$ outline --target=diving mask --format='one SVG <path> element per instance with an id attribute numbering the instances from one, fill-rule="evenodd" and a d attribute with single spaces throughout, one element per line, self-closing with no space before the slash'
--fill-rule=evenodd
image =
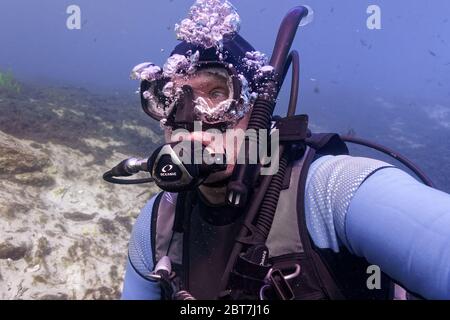
<path id="1" fill-rule="evenodd" d="M 160 121 L 165 126 L 173 128 L 188 128 L 195 121 L 200 121 L 206 126 L 226 128 L 235 125 L 251 108 L 252 97 L 249 91 L 248 84 L 245 78 L 237 73 L 232 66 L 217 62 L 201 62 L 194 68 L 178 70 L 168 75 L 160 68 L 153 66 L 146 66 L 156 71 L 148 80 L 142 79 L 140 88 L 141 102 L 144 111 L 152 118 Z M 141 74 L 145 73 L 141 69 Z"/>

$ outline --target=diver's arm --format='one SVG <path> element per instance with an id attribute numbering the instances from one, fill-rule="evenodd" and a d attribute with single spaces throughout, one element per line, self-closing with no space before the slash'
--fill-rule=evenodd
<path id="1" fill-rule="evenodd" d="M 148 279 L 143 276 L 150 273 L 153 269 L 154 264 L 152 254 L 150 229 L 153 205 L 156 197 L 153 197 L 142 210 L 134 225 L 129 245 L 128 254 L 128 258 L 122 294 L 122 299 L 127 300 L 159 300 L 161 296 L 159 283 Z"/>
<path id="2" fill-rule="evenodd" d="M 345 232 L 350 251 L 359 256 L 364 256 L 369 261 L 380 266 L 383 271 L 412 291 L 430 299 L 450 299 L 450 195 L 423 185 L 404 172 L 398 169 L 392 168 L 378 171 L 361 185 L 350 204 L 346 219 Z"/>
<path id="3" fill-rule="evenodd" d="M 402 170 L 381 165 L 377 168 L 373 159 L 344 156 L 333 157 L 327 156 L 315 161 L 312 165 L 308 177 L 306 195 L 306 217 L 309 231 L 316 245 L 322 248 L 330 248 L 338 252 L 340 244 L 346 246 L 353 254 L 364 257 L 409 290 L 429 299 L 450 299 L 450 195 L 428 187 L 417 181 Z"/>

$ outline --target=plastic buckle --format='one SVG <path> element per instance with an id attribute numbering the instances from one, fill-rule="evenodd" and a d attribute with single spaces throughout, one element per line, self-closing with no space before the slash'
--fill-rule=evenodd
<path id="1" fill-rule="evenodd" d="M 278 299 L 283 300 L 294 300 L 295 297 L 292 288 L 288 282 L 288 280 L 292 279 L 298 276 L 301 270 L 300 265 L 296 264 L 295 265 L 296 270 L 292 273 L 288 275 L 283 275 L 282 271 L 278 269 L 271 268 L 265 278 L 266 284 L 260 288 L 260 300 L 267 300 L 266 291 L 272 289 L 275 293 Z"/>
<path id="2" fill-rule="evenodd" d="M 280 142 L 295 142 L 304 141 L 307 136 L 308 130 L 308 115 L 296 115 L 279 119 L 276 124 L 276 128 L 279 130 L 279 138 Z"/>

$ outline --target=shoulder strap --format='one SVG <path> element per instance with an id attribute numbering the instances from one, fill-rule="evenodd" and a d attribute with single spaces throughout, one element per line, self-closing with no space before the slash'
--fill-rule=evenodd
<path id="1" fill-rule="evenodd" d="M 319 255 L 314 249 L 309 234 L 306 223 L 304 201 L 306 181 L 309 168 L 316 154 L 316 150 L 312 148 L 308 148 L 300 175 L 298 189 L 297 208 L 299 231 L 304 251 L 307 257 L 308 257 L 313 261 L 314 269 L 323 289 L 330 299 L 337 300 L 341 300 L 345 298 L 337 285 L 331 274 Z M 330 141 L 325 139 L 321 141 L 325 145 L 324 141 Z M 331 138 L 334 136 L 330 135 L 327 137 Z"/>
<path id="2" fill-rule="evenodd" d="M 349 154 L 349 151 L 346 145 L 341 139 L 338 134 L 334 133 L 320 133 L 318 134 L 314 133 L 305 139 L 306 144 L 315 150 L 316 155 L 338 155 Z"/>
<path id="3" fill-rule="evenodd" d="M 166 192 L 161 192 L 155 201 L 153 209 L 151 227 L 151 233 L 152 237 L 151 242 L 154 255 L 154 259 L 155 263 L 164 256 L 168 255 L 174 264 L 181 264 L 181 250 L 183 243 L 182 230 L 179 230 L 178 223 L 179 215 L 177 215 L 178 207 L 183 197 L 179 194 Z"/>

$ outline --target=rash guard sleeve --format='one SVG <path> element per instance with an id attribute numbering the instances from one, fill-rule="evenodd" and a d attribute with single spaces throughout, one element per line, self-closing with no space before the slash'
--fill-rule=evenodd
<path id="1" fill-rule="evenodd" d="M 350 203 L 345 226 L 349 249 L 358 256 L 363 256 L 369 261 L 379 266 L 382 270 L 411 291 L 430 299 L 450 299 L 450 195 L 419 183 L 412 177 L 399 169 L 392 168 L 379 171 L 372 175 L 361 186 Z"/>
<path id="2" fill-rule="evenodd" d="M 450 195 L 424 185 L 403 171 L 383 162 L 366 158 L 343 156 L 326 156 L 314 161 L 308 174 L 305 197 L 306 218 L 309 234 L 318 248 L 329 248 L 338 253 L 340 247 L 345 246 L 351 253 L 365 258 L 410 291 L 429 299 L 450 299 Z"/>
<path id="3" fill-rule="evenodd" d="M 122 293 L 122 300 L 160 300 L 161 294 L 159 283 L 151 280 L 146 277 L 154 268 L 154 264 L 151 243 L 151 224 L 153 207 L 156 197 L 153 197 L 142 210 L 135 223 L 130 240 L 128 252 L 128 257 Z"/>

